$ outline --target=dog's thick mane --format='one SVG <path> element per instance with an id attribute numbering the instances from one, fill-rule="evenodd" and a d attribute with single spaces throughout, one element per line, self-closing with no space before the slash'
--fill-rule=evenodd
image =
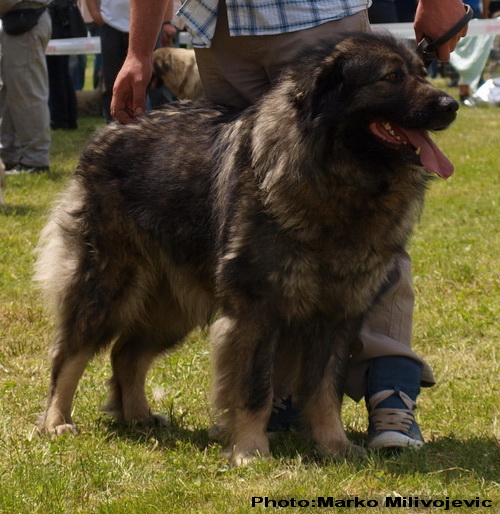
<path id="1" fill-rule="evenodd" d="M 356 43 L 366 45 L 378 42 L 392 50 L 410 52 L 405 44 L 390 36 L 357 34 L 347 43 L 340 38 L 337 45 L 319 45 L 301 56 L 298 64 L 285 73 L 281 82 L 248 113 L 242 115 L 252 120 L 251 137 L 251 164 L 258 181 L 264 205 L 274 212 L 273 205 L 280 205 L 280 224 L 290 226 L 308 211 L 321 213 L 327 219 L 328 206 L 335 202 L 338 210 L 343 205 L 368 223 L 376 224 L 376 216 L 385 195 L 385 216 L 390 206 L 390 191 L 394 173 L 387 150 L 366 133 L 366 120 L 357 118 L 355 112 L 349 112 L 351 99 L 357 94 L 356 84 L 345 67 L 343 53 Z M 391 207 L 395 220 L 403 211 L 412 212 L 412 221 L 420 210 L 426 185 L 431 176 L 420 166 L 398 167 L 398 191 L 393 192 L 398 201 Z M 374 158 L 370 160 L 365 157 L 370 148 L 375 148 Z M 281 130 L 282 121 L 287 120 L 287 131 Z M 402 187 L 408 189 L 403 198 L 399 192 Z M 345 197 L 353 204 L 345 204 Z M 349 87 L 345 87 L 345 81 L 350 81 Z M 353 131 L 356 138 L 350 138 Z M 317 112 L 319 104 L 322 110 Z"/>

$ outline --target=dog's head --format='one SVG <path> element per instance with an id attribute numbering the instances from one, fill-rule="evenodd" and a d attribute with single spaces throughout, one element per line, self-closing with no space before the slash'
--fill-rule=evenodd
<path id="1" fill-rule="evenodd" d="M 203 98 L 203 93 L 195 56 L 194 51 L 189 49 L 170 47 L 162 47 L 154 51 L 153 58 L 154 75 L 158 79 L 179 99 L 188 99 L 195 100 Z"/>
<path id="2" fill-rule="evenodd" d="M 304 119 L 309 130 L 317 128 L 323 132 L 335 132 L 335 140 L 365 153 L 371 153 L 378 163 L 398 159 L 421 164 L 445 179 L 453 173 L 453 166 L 430 138 L 427 132 L 446 129 L 455 119 L 458 108 L 458 102 L 443 91 L 438 89 L 425 80 L 426 70 L 422 61 L 406 42 L 390 36 L 369 34 L 352 34 L 339 40 L 332 48 L 331 43 L 326 55 L 321 56 L 325 48 L 315 50 L 314 56 L 305 57 L 305 62 L 313 65 L 306 77 L 297 67 L 293 73 L 301 73 L 301 78 L 295 77 L 295 83 L 299 85 L 294 100 Z"/>

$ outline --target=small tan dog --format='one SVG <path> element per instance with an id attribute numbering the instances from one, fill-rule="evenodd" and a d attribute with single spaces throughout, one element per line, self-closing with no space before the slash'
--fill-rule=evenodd
<path id="1" fill-rule="evenodd" d="M 194 51 L 190 49 L 170 47 L 158 48 L 154 53 L 154 71 L 157 79 L 161 81 L 177 99 L 184 100 L 196 100 L 204 98 L 203 92 L 195 57 Z M 103 79 L 101 77 L 96 88 L 92 90 L 88 90 L 76 91 L 77 104 L 79 116 L 98 116 L 102 115 L 102 105 Z"/>
<path id="2" fill-rule="evenodd" d="M 177 99 L 198 100 L 204 97 L 201 83 L 195 57 L 194 50 L 190 49 L 170 47 L 165 47 L 155 50 L 153 57 L 154 71 L 156 75 Z"/>
<path id="3" fill-rule="evenodd" d="M 99 116 L 103 115 L 102 103 L 103 85 L 102 73 L 98 81 L 96 88 L 91 90 L 79 90 L 75 91 L 77 102 L 78 116 Z"/>

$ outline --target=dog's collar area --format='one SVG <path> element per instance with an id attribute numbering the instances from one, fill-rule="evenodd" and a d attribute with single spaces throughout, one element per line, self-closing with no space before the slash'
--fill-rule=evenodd
<path id="1" fill-rule="evenodd" d="M 384 142 L 389 144 L 393 148 L 402 148 L 413 152 L 418 158 L 421 164 L 430 171 L 435 173 L 442 178 L 449 178 L 453 173 L 454 169 L 453 165 L 429 136 L 428 132 L 424 130 L 408 130 L 386 120 L 385 122 L 374 122 L 369 125 L 369 129 L 371 133 Z"/>

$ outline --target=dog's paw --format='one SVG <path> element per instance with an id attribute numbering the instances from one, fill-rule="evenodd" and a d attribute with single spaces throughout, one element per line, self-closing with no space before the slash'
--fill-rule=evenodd
<path id="1" fill-rule="evenodd" d="M 366 458 L 368 454 L 366 450 L 366 449 L 361 446 L 353 444 L 351 444 L 345 448 L 342 453 L 342 456 L 348 459 L 353 460 L 362 459 Z"/>
<path id="2" fill-rule="evenodd" d="M 151 413 L 146 416 L 135 419 L 121 420 L 133 427 L 144 428 L 148 428 L 163 427 L 170 426 L 170 423 L 166 417 L 160 414 L 155 414 Z"/>
<path id="3" fill-rule="evenodd" d="M 154 414 L 152 413 L 149 418 L 149 424 L 155 426 L 163 426 L 161 427 L 169 426 L 170 424 L 169 420 L 164 416 L 160 414 Z"/>
<path id="4" fill-rule="evenodd" d="M 75 435 L 77 434 L 77 430 L 75 426 L 74 425 L 69 423 L 65 423 L 65 424 L 58 425 L 53 428 L 51 432 L 52 435 L 56 436 L 60 436 L 69 434 L 71 435 Z"/>
<path id="5" fill-rule="evenodd" d="M 208 430 L 207 434 L 209 439 L 213 441 L 227 441 L 229 437 L 228 431 L 227 430 L 223 425 L 219 424 L 216 424 L 211 427 Z"/>
<path id="6" fill-rule="evenodd" d="M 222 452 L 222 456 L 228 460 L 230 467 L 247 466 L 253 461 L 259 458 L 264 458 L 270 455 L 268 450 L 263 451 L 255 450 L 251 452 L 238 451 L 233 448 L 229 447 Z"/>
<path id="7" fill-rule="evenodd" d="M 318 448 L 323 455 L 328 456 L 335 458 L 342 459 L 356 460 L 365 458 L 367 455 L 367 451 L 361 446 L 349 443 L 344 443 L 340 444 L 336 441 L 335 443 L 318 445 Z"/>
<path id="8" fill-rule="evenodd" d="M 143 408 L 132 413 L 124 413 L 123 409 L 117 406 L 116 402 L 109 401 L 99 409 L 106 415 L 116 420 L 117 422 L 129 424 L 133 426 L 142 427 L 169 426 L 170 424 L 167 418 L 160 414 L 152 413 L 147 405 Z"/>
<path id="9" fill-rule="evenodd" d="M 253 455 L 238 453 L 234 454 L 232 454 L 230 459 L 229 460 L 230 466 L 232 467 L 247 466 L 257 457 L 257 455 Z"/>
<path id="10" fill-rule="evenodd" d="M 70 435 L 76 435 L 77 431 L 76 427 L 70 423 L 61 423 L 63 424 L 51 425 L 44 424 L 37 427 L 40 433 L 48 435 L 52 437 L 57 437 L 69 434 Z"/>
<path id="11" fill-rule="evenodd" d="M 254 459 L 259 458 L 267 457 L 270 455 L 269 448 L 269 442 L 267 437 L 256 437 L 249 441 L 242 441 L 242 442 L 230 445 L 223 453 L 223 454 L 229 461 L 231 467 L 246 466 Z"/>
<path id="12" fill-rule="evenodd" d="M 69 434 L 76 434 L 77 430 L 70 416 L 66 417 L 62 416 L 56 409 L 48 409 L 40 418 L 38 421 L 37 426 L 39 432 L 53 437 Z"/>

